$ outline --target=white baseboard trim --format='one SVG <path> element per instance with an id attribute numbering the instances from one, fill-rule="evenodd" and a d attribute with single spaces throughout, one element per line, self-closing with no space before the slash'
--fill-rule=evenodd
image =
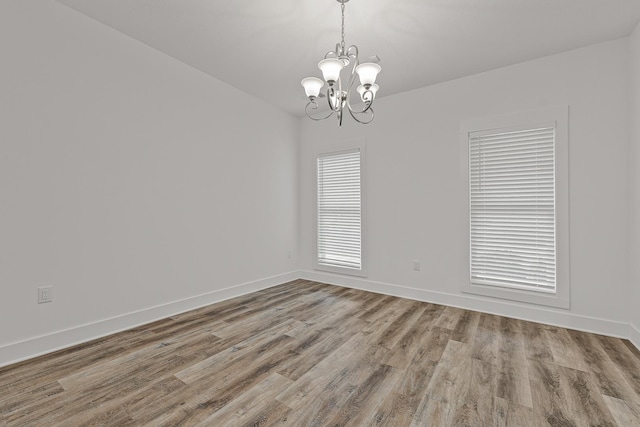
<path id="1" fill-rule="evenodd" d="M 90 323 L 17 342 L 0 346 L 0 367 L 5 366 L 133 328 L 145 324 L 191 310 L 298 279 L 303 279 L 422 301 L 536 322 L 628 339 L 640 350 L 640 328 L 627 323 L 574 314 L 569 312 L 527 305 L 519 303 L 494 300 L 477 296 L 459 295 L 401 286 L 364 279 L 314 271 L 303 270 L 291 272 L 242 284 L 196 296 Z"/>
<path id="2" fill-rule="evenodd" d="M 564 310 L 560 311 L 541 306 L 534 306 L 516 302 L 510 302 L 478 296 L 452 294 L 394 285 L 360 278 L 350 277 L 315 271 L 304 270 L 299 272 L 302 279 L 309 280 L 389 295 L 460 308 L 492 314 L 567 328 L 622 338 L 629 338 L 630 325 L 627 323 L 574 314 Z M 636 330 L 638 340 L 634 343 L 637 347 L 640 342 L 640 333 Z"/>
<path id="3" fill-rule="evenodd" d="M 639 328 L 632 324 L 630 324 L 629 327 L 629 334 L 628 338 L 631 343 L 639 350 L 640 350 L 640 328 Z"/>
<path id="4" fill-rule="evenodd" d="M 0 346 L 0 367 L 12 364 L 48 353 L 86 342 L 171 316 L 239 296 L 285 283 L 299 278 L 299 272 L 295 271 L 275 276 L 245 283 L 149 308 L 94 322 L 13 343 Z"/>

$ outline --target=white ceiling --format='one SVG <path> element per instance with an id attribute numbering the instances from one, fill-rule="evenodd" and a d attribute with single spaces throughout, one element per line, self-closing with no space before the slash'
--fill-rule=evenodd
<path id="1" fill-rule="evenodd" d="M 380 91 L 378 96 L 393 94 L 628 35 L 640 19 L 640 0 L 351 0 L 346 5 L 346 43 L 359 45 L 361 60 L 376 54 L 381 58 Z M 340 40 L 340 4 L 333 0 L 57 0 L 62 3 L 143 43 L 293 114 L 303 115 L 306 101 L 300 80 L 307 76 L 321 76 L 316 64 Z"/>

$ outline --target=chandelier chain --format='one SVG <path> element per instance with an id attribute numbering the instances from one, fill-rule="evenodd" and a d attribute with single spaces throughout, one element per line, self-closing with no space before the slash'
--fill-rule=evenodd
<path id="1" fill-rule="evenodd" d="M 345 19 L 345 4 L 343 1 L 341 4 L 342 29 L 341 36 L 341 48 L 344 53 L 345 51 L 345 29 L 344 31 L 345 25 L 344 23 Z"/>

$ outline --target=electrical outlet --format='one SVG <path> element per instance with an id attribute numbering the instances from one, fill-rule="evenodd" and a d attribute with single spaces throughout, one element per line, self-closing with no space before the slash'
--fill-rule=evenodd
<path id="1" fill-rule="evenodd" d="M 420 261 L 413 261 L 413 270 L 416 271 L 420 271 L 421 266 Z"/>
<path id="2" fill-rule="evenodd" d="M 39 287 L 38 290 L 38 304 L 52 302 L 52 287 L 50 286 L 48 287 Z"/>
<path id="3" fill-rule="evenodd" d="M 292 252 L 290 251 L 288 251 L 288 257 L 289 259 L 292 258 Z"/>

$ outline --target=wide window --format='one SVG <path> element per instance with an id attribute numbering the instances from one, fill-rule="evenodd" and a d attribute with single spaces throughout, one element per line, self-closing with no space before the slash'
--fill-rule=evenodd
<path id="1" fill-rule="evenodd" d="M 467 129 L 466 137 L 468 160 L 469 240 L 469 264 L 468 291 L 530 302 L 539 302 L 565 307 L 569 300 L 558 301 L 558 156 L 558 143 L 567 144 L 564 140 L 564 125 L 557 120 L 551 120 L 473 130 Z"/>
<path id="2" fill-rule="evenodd" d="M 363 205 L 362 200 L 363 152 L 361 148 L 355 148 L 342 151 L 319 154 L 317 158 L 317 217 L 316 250 L 316 269 L 355 275 L 364 275 L 363 250 Z"/>

